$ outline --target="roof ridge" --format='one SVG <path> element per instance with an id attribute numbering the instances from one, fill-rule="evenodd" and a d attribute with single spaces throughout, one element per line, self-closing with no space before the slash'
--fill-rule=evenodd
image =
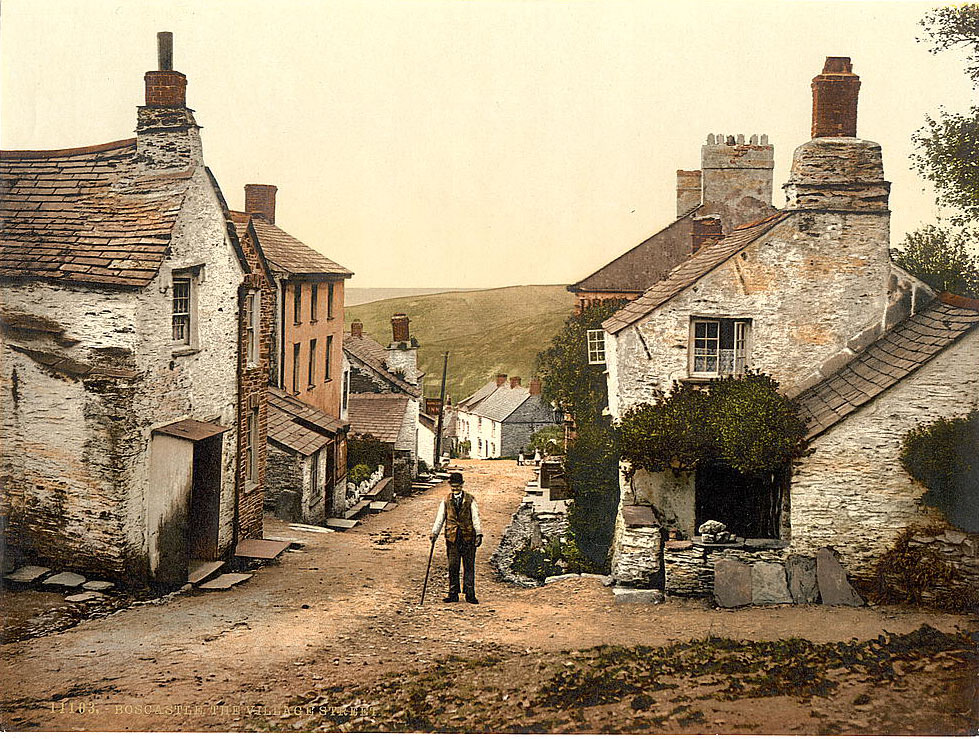
<path id="1" fill-rule="evenodd" d="M 68 156 L 114 150 L 128 147 L 136 144 L 137 138 L 131 138 L 105 143 L 83 147 L 48 150 L 0 150 L 0 159 L 41 159 L 62 156 Z"/>
<path id="2" fill-rule="evenodd" d="M 961 308 L 979 311 L 979 299 L 971 298 L 946 291 L 943 291 L 936 296 L 936 299 L 944 304 Z"/>

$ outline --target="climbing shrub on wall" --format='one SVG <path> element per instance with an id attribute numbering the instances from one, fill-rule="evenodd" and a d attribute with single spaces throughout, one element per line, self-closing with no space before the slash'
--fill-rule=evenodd
<path id="1" fill-rule="evenodd" d="M 347 470 L 351 471 L 359 465 L 364 465 L 372 472 L 385 464 L 388 452 L 385 444 L 369 433 L 362 436 L 349 437 L 347 444 Z"/>
<path id="2" fill-rule="evenodd" d="M 669 397 L 661 393 L 656 402 L 637 405 L 626 412 L 618 426 L 622 459 L 630 463 L 632 469 L 690 471 L 703 462 L 722 463 L 746 475 L 774 473 L 804 453 L 806 446 L 806 426 L 795 403 L 778 392 L 778 383 L 768 374 L 751 372 L 741 377 L 731 377 L 713 380 L 706 389 L 675 382 Z"/>
<path id="3" fill-rule="evenodd" d="M 903 438 L 900 460 L 905 470 L 928 490 L 922 501 L 939 509 L 954 525 L 972 532 L 979 532 L 979 429 L 979 410 L 974 410 L 966 416 L 948 419 L 941 418 L 932 423 L 910 430 Z"/>

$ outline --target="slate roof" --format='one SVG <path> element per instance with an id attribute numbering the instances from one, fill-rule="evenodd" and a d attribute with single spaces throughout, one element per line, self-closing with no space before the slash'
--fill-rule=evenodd
<path id="1" fill-rule="evenodd" d="M 370 434 L 381 441 L 389 443 L 396 442 L 403 424 L 409 397 L 403 394 L 391 393 L 359 393 L 349 395 L 348 404 L 348 415 L 351 433 L 358 435 Z"/>
<path id="2" fill-rule="evenodd" d="M 790 215 L 790 212 L 780 212 L 759 221 L 736 228 L 725 238 L 711 245 L 705 246 L 675 267 L 666 278 L 649 287 L 640 297 L 626 305 L 603 323 L 603 328 L 608 332 L 614 334 L 631 325 L 677 295 L 729 259 Z"/>
<path id="3" fill-rule="evenodd" d="M 979 300 L 971 300 L 943 292 L 928 305 L 887 332 L 837 372 L 799 395 L 796 399 L 807 422 L 807 438 L 812 439 L 911 374 L 979 325 Z"/>
<path id="4" fill-rule="evenodd" d="M 589 291 L 639 293 L 666 276 L 671 269 L 691 251 L 692 216 L 703 206 L 698 205 L 635 246 L 568 288 L 570 292 Z"/>
<path id="5" fill-rule="evenodd" d="M 346 279 L 353 276 L 352 272 L 292 236 L 277 226 L 268 222 L 264 217 L 254 214 L 250 214 L 264 254 L 274 272 L 280 275 L 297 276 L 333 276 Z"/>
<path id="6" fill-rule="evenodd" d="M 270 387 L 268 394 L 268 437 L 274 442 L 307 456 L 319 451 L 335 437 L 344 427 L 343 423 L 330 415 L 287 394 L 279 388 Z"/>
<path id="7" fill-rule="evenodd" d="M 498 422 L 502 422 L 521 406 L 530 396 L 529 388 L 519 386 L 513 389 L 507 383 L 497 388 L 486 398 L 475 406 L 471 412 L 478 415 Z"/>
<path id="8" fill-rule="evenodd" d="M 499 387 L 495 379 L 487 383 L 472 394 L 458 403 L 457 406 L 466 411 L 470 411 L 476 406 L 490 395 Z"/>
<path id="9" fill-rule="evenodd" d="M 345 331 L 343 339 L 343 349 L 364 364 L 399 390 L 414 397 L 420 397 L 420 390 L 389 370 L 387 364 L 388 350 L 367 334 L 362 334 L 359 338 Z"/>
<path id="10" fill-rule="evenodd" d="M 0 278 L 55 281 L 63 283 L 124 288 L 143 288 L 154 278 L 168 250 L 171 234 L 194 169 L 148 173 L 135 161 L 136 139 L 130 139 L 91 147 L 48 151 L 0 151 Z"/>

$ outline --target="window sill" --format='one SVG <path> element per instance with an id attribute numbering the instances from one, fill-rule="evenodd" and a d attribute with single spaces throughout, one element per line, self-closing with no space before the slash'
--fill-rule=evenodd
<path id="1" fill-rule="evenodd" d="M 244 486 L 244 493 L 247 494 L 251 493 L 259 487 L 259 482 L 246 480 Z"/>
<path id="2" fill-rule="evenodd" d="M 312 319 L 308 322 L 312 325 L 314 325 L 318 323 L 319 322 L 318 319 Z"/>
<path id="3" fill-rule="evenodd" d="M 191 346 L 181 345 L 173 348 L 171 353 L 173 357 L 187 356 L 198 353 L 199 349 Z"/>
<path id="4" fill-rule="evenodd" d="M 307 386 L 306 391 L 309 391 L 315 389 L 316 385 L 312 385 L 312 384 Z"/>
<path id="5" fill-rule="evenodd" d="M 324 378 L 324 383 L 329 383 L 333 381 L 333 378 L 327 377 L 328 378 Z"/>

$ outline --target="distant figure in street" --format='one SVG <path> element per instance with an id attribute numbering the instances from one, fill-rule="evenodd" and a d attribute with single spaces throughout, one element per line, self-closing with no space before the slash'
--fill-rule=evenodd
<path id="1" fill-rule="evenodd" d="M 431 542 L 435 542 L 444 524 L 449 576 L 449 592 L 444 602 L 451 603 L 459 601 L 460 585 L 460 562 L 464 569 L 463 586 L 466 602 L 475 604 L 479 602 L 475 594 L 475 554 L 483 539 L 477 504 L 473 496 L 463 489 L 463 475 L 458 472 L 451 472 L 449 479 L 451 492 L 440 504 L 430 536 Z"/>
<path id="2" fill-rule="evenodd" d="M 524 466 L 526 461 L 525 456 L 524 450 L 521 448 L 518 453 L 518 460 L 517 462 L 518 466 Z"/>
<path id="3" fill-rule="evenodd" d="M 539 448 L 535 449 L 534 460 L 534 465 L 539 467 L 542 460 L 542 456 Z"/>

